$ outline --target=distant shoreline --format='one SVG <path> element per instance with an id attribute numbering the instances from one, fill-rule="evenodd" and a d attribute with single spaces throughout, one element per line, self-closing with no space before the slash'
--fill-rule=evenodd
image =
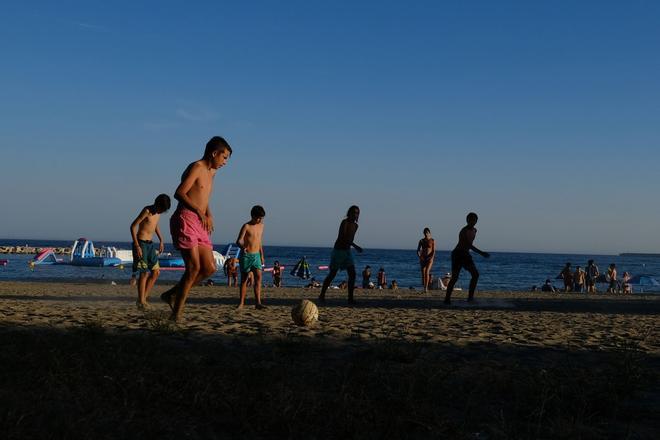
<path id="1" fill-rule="evenodd" d="M 649 257 L 660 258 L 660 253 L 620 253 L 619 256 L 624 257 Z"/>

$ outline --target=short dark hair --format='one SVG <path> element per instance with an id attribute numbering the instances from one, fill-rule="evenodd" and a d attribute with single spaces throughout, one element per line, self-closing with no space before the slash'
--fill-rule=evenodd
<path id="1" fill-rule="evenodd" d="M 207 159 L 211 156 L 212 153 L 218 150 L 225 150 L 229 151 L 230 156 L 233 153 L 232 148 L 224 138 L 219 136 L 214 136 L 207 142 L 204 154 L 204 158 Z"/>
<path id="2" fill-rule="evenodd" d="M 256 205 L 252 207 L 251 212 L 251 217 L 254 218 L 260 218 L 265 217 L 266 213 L 263 207 L 259 205 Z"/>
<path id="3" fill-rule="evenodd" d="M 361 209 L 356 205 L 352 205 L 348 210 L 346 215 L 347 217 L 349 216 L 351 211 L 354 210 L 360 211 L 359 210 Z"/>
<path id="4" fill-rule="evenodd" d="M 427 226 L 426 228 L 424 228 L 423 232 L 425 235 L 428 231 L 429 235 L 431 232 L 429 228 Z"/>
<path id="5" fill-rule="evenodd" d="M 159 212 L 166 212 L 171 206 L 171 202 L 170 197 L 166 194 L 161 194 L 156 197 L 154 204 L 156 208 Z"/>
<path id="6" fill-rule="evenodd" d="M 476 221 L 478 220 L 478 215 L 476 213 L 472 212 L 470 212 L 466 217 L 466 221 L 469 222 L 470 222 L 471 219 L 475 219 L 473 220 Z"/>

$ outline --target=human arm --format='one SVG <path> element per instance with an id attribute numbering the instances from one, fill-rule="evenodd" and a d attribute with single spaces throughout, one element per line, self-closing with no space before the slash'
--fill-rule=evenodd
<path id="1" fill-rule="evenodd" d="M 265 265 L 265 258 L 263 248 L 263 246 L 260 246 L 260 250 L 261 262 L 262 266 Z"/>
<path id="2" fill-rule="evenodd" d="M 433 239 L 431 239 L 431 251 L 430 256 L 431 254 L 431 260 L 433 260 L 435 256 L 436 251 L 435 246 L 435 240 Z"/>
<path id="3" fill-rule="evenodd" d="M 244 250 L 244 245 L 245 245 L 244 241 L 246 232 L 246 225 L 244 224 L 239 232 L 236 242 L 240 249 Z"/>
<path id="4" fill-rule="evenodd" d="M 149 212 L 147 208 L 143 208 L 143 209 L 140 213 L 131 224 L 130 229 L 134 248 L 138 257 L 138 258 L 142 259 L 142 251 L 139 245 L 137 234 L 139 227 L 140 223 L 148 216 Z"/>
<path id="5" fill-rule="evenodd" d="M 482 251 L 473 245 L 472 246 L 471 244 L 470 249 L 479 254 L 485 258 L 489 258 L 490 256 L 490 254 L 488 252 Z"/>
<path id="6" fill-rule="evenodd" d="M 211 212 L 210 206 L 207 206 L 206 212 L 207 220 L 208 232 L 212 233 L 213 231 L 214 233 L 214 221 L 213 216 Z"/>
<path id="7" fill-rule="evenodd" d="M 422 258 L 421 249 L 423 248 L 422 241 L 421 239 L 418 243 L 417 251 L 417 255 L 420 259 Z"/>
<path id="8" fill-rule="evenodd" d="M 158 224 L 156 224 L 155 232 L 158 238 L 160 243 L 159 246 L 159 254 L 163 252 L 164 250 L 164 244 L 160 229 Z"/>
<path id="9" fill-rule="evenodd" d="M 355 248 L 358 253 L 362 253 L 363 251 L 363 249 L 361 247 L 354 243 L 351 243 L 351 245 Z"/>

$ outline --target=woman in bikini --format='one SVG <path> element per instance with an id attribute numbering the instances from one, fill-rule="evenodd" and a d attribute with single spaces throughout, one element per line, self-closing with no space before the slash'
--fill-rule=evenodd
<path id="1" fill-rule="evenodd" d="M 431 270 L 435 255 L 435 241 L 431 236 L 431 232 L 429 228 L 425 228 L 423 232 L 424 236 L 418 243 L 417 254 L 419 258 L 422 277 L 422 283 L 425 294 L 429 287 Z"/>

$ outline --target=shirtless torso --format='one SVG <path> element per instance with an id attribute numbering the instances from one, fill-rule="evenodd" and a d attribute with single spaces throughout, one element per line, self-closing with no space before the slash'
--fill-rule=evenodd
<path id="1" fill-rule="evenodd" d="M 473 247 L 473 243 L 476 237 L 477 229 L 469 226 L 464 226 L 459 233 L 459 239 L 458 243 L 455 248 L 455 251 L 458 251 L 468 253 Z"/>
<path id="2" fill-rule="evenodd" d="M 339 228 L 338 237 L 333 247 L 336 249 L 348 250 L 352 245 L 358 228 L 358 224 L 347 219 L 343 219 L 341 223 Z"/>
<path id="3" fill-rule="evenodd" d="M 152 206 L 146 206 L 143 210 L 138 218 L 139 222 L 138 226 L 137 237 L 140 240 L 149 241 L 153 239 L 153 235 L 156 231 L 160 217 L 160 214 L 156 212 L 155 208 Z"/>
<path id="4" fill-rule="evenodd" d="M 239 241 L 242 241 L 242 245 L 245 252 L 250 253 L 258 253 L 261 251 L 262 243 L 262 239 L 264 224 L 262 223 L 251 224 L 251 222 L 244 224 L 242 232 L 239 235 Z"/>
<path id="5" fill-rule="evenodd" d="M 187 208 L 199 214 L 200 212 L 206 214 L 208 210 L 209 201 L 212 191 L 213 179 L 217 171 L 216 169 L 210 168 L 206 165 L 205 161 L 200 160 L 192 163 L 187 167 L 182 176 L 181 180 L 182 184 L 178 192 L 185 193 L 186 199 L 181 198 L 177 199 Z"/>

